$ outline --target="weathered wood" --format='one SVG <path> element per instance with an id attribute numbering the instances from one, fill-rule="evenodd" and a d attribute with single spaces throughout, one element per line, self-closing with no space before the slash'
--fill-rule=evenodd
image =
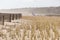
<path id="1" fill-rule="evenodd" d="M 14 20 L 14 14 L 12 14 L 12 20 Z"/>
<path id="2" fill-rule="evenodd" d="M 2 25 L 4 25 L 4 16 L 2 16 Z"/>
<path id="3" fill-rule="evenodd" d="M 9 22 L 11 22 L 11 13 L 9 16 Z"/>
<path id="4" fill-rule="evenodd" d="M 20 14 L 16 14 L 18 15 L 18 19 L 19 19 L 23 16 Z"/>
<path id="5" fill-rule="evenodd" d="M 19 19 L 23 16 L 19 13 L 0 13 L 0 23 L 4 25 L 4 21 L 9 22 L 11 22 L 11 20 L 18 19 Z"/>
<path id="6" fill-rule="evenodd" d="M 17 13 L 16 15 L 16 20 L 17 18 Z"/>
<path id="7" fill-rule="evenodd" d="M 19 14 L 19 18 L 23 17 L 22 16 L 22 14 Z"/>

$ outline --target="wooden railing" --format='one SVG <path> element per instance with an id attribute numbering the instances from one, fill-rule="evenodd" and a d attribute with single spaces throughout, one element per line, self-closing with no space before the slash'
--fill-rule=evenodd
<path id="1" fill-rule="evenodd" d="M 16 14 L 12 13 L 0 13 L 0 22 L 3 22 L 1 23 L 0 24 L 4 25 L 4 21 L 12 22 L 10 21 L 13 20 L 19 19 L 23 16 L 22 15 L 21 13 L 14 13 Z"/>

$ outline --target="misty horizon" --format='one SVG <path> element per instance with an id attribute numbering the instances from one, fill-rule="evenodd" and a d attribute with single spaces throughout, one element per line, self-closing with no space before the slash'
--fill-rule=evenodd
<path id="1" fill-rule="evenodd" d="M 8 9 L 21 8 L 35 8 L 38 7 L 36 8 L 41 7 L 56 7 L 60 6 L 60 1 L 58 0 L 0 0 L 0 9 Z"/>

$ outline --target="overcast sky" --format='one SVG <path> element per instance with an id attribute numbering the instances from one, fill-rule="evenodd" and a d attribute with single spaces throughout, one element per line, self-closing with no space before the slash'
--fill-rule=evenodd
<path id="1" fill-rule="evenodd" d="M 45 7 L 56 6 L 60 6 L 60 0 L 0 0 L 0 9 L 4 9 L 8 8 L 6 9 L 10 8 L 8 9 L 13 8 L 19 8 L 32 7 Z"/>

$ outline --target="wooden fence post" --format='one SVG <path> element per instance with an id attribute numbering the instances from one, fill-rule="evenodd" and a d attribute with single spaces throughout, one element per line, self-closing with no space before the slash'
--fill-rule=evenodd
<path id="1" fill-rule="evenodd" d="M 14 14 L 12 14 L 12 20 L 14 20 Z"/>
<path id="2" fill-rule="evenodd" d="M 16 15 L 18 15 L 18 19 L 20 19 L 19 14 Z"/>
<path id="3" fill-rule="evenodd" d="M 9 22 L 11 22 L 11 13 L 9 16 Z"/>
<path id="4" fill-rule="evenodd" d="M 17 18 L 17 13 L 16 15 L 16 20 Z"/>
<path id="5" fill-rule="evenodd" d="M 4 25 L 4 16 L 3 14 L 2 21 L 2 25 Z"/>
<path id="6" fill-rule="evenodd" d="M 20 18 L 20 13 L 19 15 L 19 20 Z"/>
<path id="7" fill-rule="evenodd" d="M 19 20 L 22 16 L 21 13 L 20 15 L 19 13 Z"/>

